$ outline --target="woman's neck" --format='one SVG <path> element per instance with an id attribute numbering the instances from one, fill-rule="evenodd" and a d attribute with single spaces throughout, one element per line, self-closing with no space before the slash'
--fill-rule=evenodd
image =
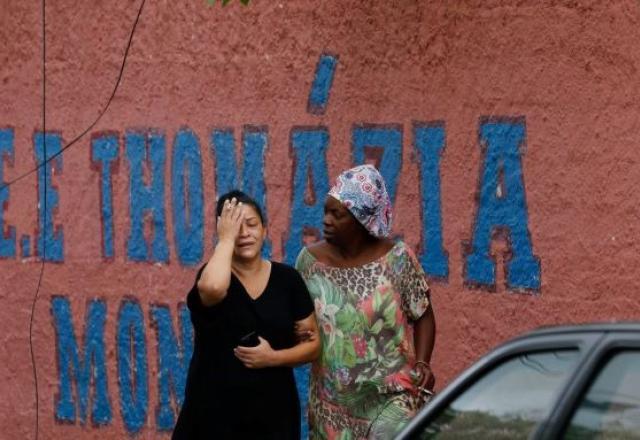
<path id="1" fill-rule="evenodd" d="M 338 267 L 357 267 L 374 261 L 386 254 L 392 248 L 394 243 L 390 240 L 378 238 L 368 235 L 365 237 L 358 236 L 352 238 L 348 243 L 338 244 L 334 244 L 326 243 L 329 252 L 323 256 L 321 251 L 318 256 L 325 262 Z"/>
<path id="2" fill-rule="evenodd" d="M 368 254 L 380 244 L 381 240 L 368 234 L 366 235 L 353 236 L 349 242 L 341 245 L 335 245 L 334 247 L 337 253 L 346 261 L 357 260 L 364 254 Z"/>
<path id="3" fill-rule="evenodd" d="M 266 266 L 264 265 L 265 261 L 260 257 L 249 260 L 244 260 L 236 259 L 232 260 L 232 270 L 237 276 L 242 277 L 248 277 L 257 274 Z"/>

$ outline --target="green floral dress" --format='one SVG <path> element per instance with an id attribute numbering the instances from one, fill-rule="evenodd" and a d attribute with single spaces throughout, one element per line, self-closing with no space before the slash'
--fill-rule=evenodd
<path id="1" fill-rule="evenodd" d="M 412 322 L 422 316 L 429 306 L 429 293 L 425 275 L 413 252 L 400 240 L 389 252 L 379 259 L 361 266 L 349 268 L 337 268 L 321 263 L 304 247 L 296 262 L 296 267 L 305 280 L 315 306 L 323 346 L 321 355 L 312 368 L 309 394 L 309 427 L 311 439 L 336 439 L 391 438 L 414 415 L 418 405 L 416 378 L 412 373 L 415 356 Z"/>

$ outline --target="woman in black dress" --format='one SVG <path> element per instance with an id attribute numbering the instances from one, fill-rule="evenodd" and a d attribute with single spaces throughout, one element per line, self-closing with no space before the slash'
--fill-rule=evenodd
<path id="1" fill-rule="evenodd" d="M 240 191 L 233 191 L 220 197 L 217 206 L 217 221 L 218 242 L 209 261 L 198 273 L 195 284 L 188 295 L 187 301 L 195 333 L 195 344 L 188 374 L 185 397 L 172 439 L 300 439 L 300 409 L 292 367 L 315 359 L 320 351 L 320 341 L 312 302 L 302 277 L 292 267 L 262 259 L 261 250 L 266 233 L 261 211 L 256 202 Z M 295 331 L 301 327 L 311 335 L 302 341 L 296 340 Z"/>

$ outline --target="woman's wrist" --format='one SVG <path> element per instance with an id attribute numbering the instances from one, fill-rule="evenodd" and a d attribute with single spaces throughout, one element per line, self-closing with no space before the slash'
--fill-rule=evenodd
<path id="1" fill-rule="evenodd" d="M 216 248 L 221 247 L 230 247 L 232 250 L 235 245 L 235 239 L 232 237 L 224 236 L 220 237 L 219 235 L 216 247 Z"/>
<path id="2" fill-rule="evenodd" d="M 429 369 L 431 369 L 431 368 L 430 364 L 426 361 L 422 360 L 416 360 L 414 364 L 414 367 L 416 367 L 419 365 L 421 365 Z"/>

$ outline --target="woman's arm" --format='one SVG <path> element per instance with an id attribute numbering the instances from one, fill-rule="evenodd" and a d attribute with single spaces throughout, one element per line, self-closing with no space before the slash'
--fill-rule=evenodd
<path id="1" fill-rule="evenodd" d="M 414 345 L 416 353 L 416 360 L 415 369 L 420 375 L 420 381 L 419 386 L 432 389 L 435 383 L 435 378 L 431 370 L 430 363 L 431 357 L 435 342 L 436 330 L 435 319 L 431 303 L 424 314 L 414 323 Z"/>
<path id="2" fill-rule="evenodd" d="M 295 366 L 315 360 L 320 355 L 321 345 L 315 314 L 311 313 L 307 318 L 296 322 L 296 327 L 304 330 L 310 337 L 290 348 L 279 350 L 273 350 L 268 341 L 260 337 L 260 344 L 255 347 L 247 347 L 239 346 L 234 349 L 235 354 L 243 363 L 247 368 L 260 368 L 282 366 Z"/>
<path id="3" fill-rule="evenodd" d="M 225 201 L 223 209 L 217 223 L 218 241 L 213 254 L 209 260 L 198 281 L 197 286 L 202 303 L 206 306 L 212 306 L 222 301 L 226 295 L 230 283 L 231 275 L 231 264 L 236 238 L 239 232 L 244 216 L 242 203 L 237 203 L 235 197 L 230 201 Z"/>

